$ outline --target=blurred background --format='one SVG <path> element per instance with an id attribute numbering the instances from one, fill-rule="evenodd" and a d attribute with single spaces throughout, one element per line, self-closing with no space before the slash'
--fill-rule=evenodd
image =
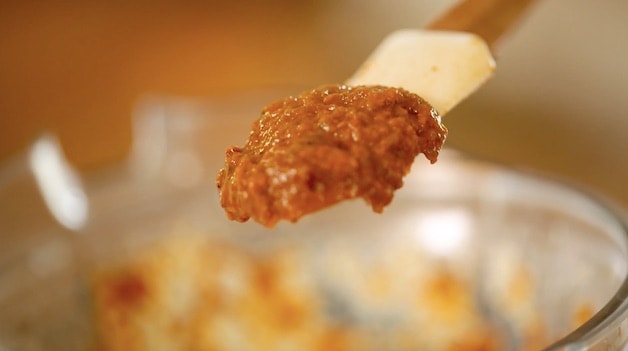
<path id="1" fill-rule="evenodd" d="M 149 94 L 205 98 L 275 88 L 296 92 L 323 84 L 340 82 L 349 77 L 385 35 L 396 29 L 422 26 L 453 4 L 454 0 L 236 1 L 113 1 L 68 2 L 0 1 L 0 162 L 21 151 L 45 130 L 57 134 L 71 163 L 85 172 L 119 162 L 127 155 L 131 142 L 131 117 L 138 100 Z M 628 40 L 628 1 L 539 0 L 520 27 L 499 47 L 497 75 L 489 84 L 444 119 L 450 130 L 448 145 L 479 157 L 547 174 L 596 192 L 628 208 Z"/>

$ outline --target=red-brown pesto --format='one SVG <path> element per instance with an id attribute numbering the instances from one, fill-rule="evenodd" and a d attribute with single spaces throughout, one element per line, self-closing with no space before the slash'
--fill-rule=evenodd
<path id="1" fill-rule="evenodd" d="M 254 122 L 248 139 L 244 147 L 231 147 L 226 152 L 225 167 L 220 170 L 216 182 L 220 192 L 221 204 L 230 219 L 243 222 L 251 218 L 265 226 L 272 227 L 280 220 L 296 221 L 303 216 L 347 199 L 362 197 L 379 214 L 392 200 L 394 191 L 402 186 L 404 177 L 409 171 L 416 156 L 421 152 L 434 164 L 447 133 L 436 111 L 420 97 L 403 89 L 379 86 L 354 86 L 335 85 L 322 87 L 270 104 L 263 109 L 260 118 Z"/>

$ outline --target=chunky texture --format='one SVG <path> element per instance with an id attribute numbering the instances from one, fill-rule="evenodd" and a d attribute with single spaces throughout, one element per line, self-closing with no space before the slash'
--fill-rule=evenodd
<path id="1" fill-rule="evenodd" d="M 506 344 L 514 336 L 520 351 L 540 350 L 561 333 L 546 330 L 538 294 L 540 290 L 521 257 L 513 258 L 499 279 L 500 288 L 491 292 L 490 312 L 477 296 L 478 282 L 471 279 L 472 271 L 460 264 L 444 265 L 440 259 L 429 255 L 418 245 L 409 245 L 404 236 L 382 241 L 373 255 L 365 255 L 365 245 L 348 245 L 327 241 L 321 245 L 292 245 L 285 242 L 252 251 L 241 245 L 210 239 L 212 233 L 199 232 L 193 227 L 181 226 L 177 230 L 116 265 L 101 267 L 93 273 L 91 289 L 98 344 L 92 351 L 218 351 L 475 351 L 505 351 L 514 345 Z M 572 322 L 579 325 L 593 315 L 589 300 L 574 306 L 573 317 L 565 316 L 565 326 Z"/>
<path id="2" fill-rule="evenodd" d="M 244 221 L 251 218 L 268 227 L 272 227 L 280 220 L 296 221 L 304 215 L 347 199 L 362 197 L 378 213 L 392 201 L 394 191 L 403 185 L 402 179 L 409 171 L 416 155 L 423 153 L 431 162 L 435 162 L 447 133 L 436 111 L 420 97 L 402 89 L 377 86 L 364 86 L 350 87 L 341 85 L 323 87 L 272 103 L 264 108 L 260 118 L 254 122 L 249 138 L 244 147 L 232 147 L 226 151 L 226 165 L 218 174 L 217 185 L 220 190 L 221 203 L 230 219 Z"/>

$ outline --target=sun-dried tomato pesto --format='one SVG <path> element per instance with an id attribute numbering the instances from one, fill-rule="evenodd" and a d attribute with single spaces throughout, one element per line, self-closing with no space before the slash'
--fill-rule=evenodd
<path id="1" fill-rule="evenodd" d="M 260 118 L 253 123 L 251 133 L 244 147 L 232 147 L 227 150 L 225 166 L 219 173 L 216 182 L 220 192 L 221 204 L 231 220 L 245 221 L 251 218 L 268 227 L 272 227 L 280 220 L 296 221 L 302 216 L 347 199 L 362 197 L 378 213 L 392 201 L 394 191 L 403 185 L 402 179 L 409 171 L 416 155 L 423 153 L 433 164 L 436 160 L 447 133 L 436 111 L 419 96 L 402 89 L 379 86 L 336 86 L 326 86 L 272 103 L 263 109 Z"/>

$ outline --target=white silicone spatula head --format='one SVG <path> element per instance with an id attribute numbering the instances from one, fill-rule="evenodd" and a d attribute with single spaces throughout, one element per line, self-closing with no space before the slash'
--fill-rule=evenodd
<path id="1" fill-rule="evenodd" d="M 363 65 L 346 83 L 350 85 L 381 85 L 403 88 L 419 95 L 427 101 L 442 115 L 446 113 L 490 78 L 495 68 L 495 62 L 487 45 L 480 37 L 469 33 L 422 30 L 403 30 L 390 34 L 372 54 Z"/>
<path id="2" fill-rule="evenodd" d="M 443 116 L 488 80 L 495 70 L 495 62 L 491 53 L 491 48 L 515 23 L 529 4 L 535 0 L 466 0 L 460 2 L 454 7 L 423 30 L 404 30 L 395 32 L 388 36 L 351 78 L 345 82 L 349 85 L 383 85 L 403 88 L 417 94 L 426 100 Z"/>

